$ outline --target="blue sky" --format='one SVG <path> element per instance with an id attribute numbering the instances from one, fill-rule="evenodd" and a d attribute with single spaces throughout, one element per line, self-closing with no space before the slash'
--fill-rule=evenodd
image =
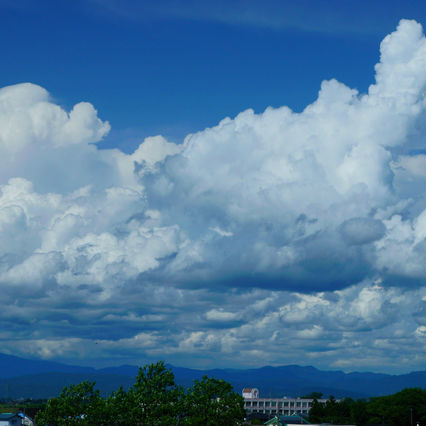
<path id="1" fill-rule="evenodd" d="M 125 150 L 134 150 L 142 137 L 160 133 L 179 143 L 186 134 L 212 126 L 226 116 L 234 116 L 249 107 L 260 113 L 268 106 L 288 105 L 298 112 L 315 99 L 321 80 L 335 78 L 363 92 L 374 80 L 374 70 L 371 65 L 378 61 L 378 45 L 383 37 L 394 29 L 401 18 L 411 18 L 424 23 L 426 14 L 423 2 L 377 1 L 369 2 L 368 7 L 357 1 L 303 1 L 293 2 L 283 1 L 184 2 L 160 1 L 155 3 L 143 1 L 33 1 L 18 2 L 3 2 L 0 32 L 4 41 L 3 54 L 7 59 L 0 75 L 4 85 L 28 81 L 45 86 L 60 104 L 69 107 L 82 100 L 90 101 L 112 125 L 112 131 L 101 146 L 119 146 Z"/>
<path id="2" fill-rule="evenodd" d="M 0 70 L 0 278 L 6 308 L 0 313 L 1 347 L 13 354 L 98 366 L 163 360 L 178 365 L 196 367 L 244 367 L 301 363 L 329 369 L 400 372 L 424 369 L 426 322 L 424 281 L 426 236 L 425 181 L 425 2 L 375 1 L 167 1 L 157 2 L 102 0 L 44 1 L 0 1 L 0 30 L 3 64 Z"/>

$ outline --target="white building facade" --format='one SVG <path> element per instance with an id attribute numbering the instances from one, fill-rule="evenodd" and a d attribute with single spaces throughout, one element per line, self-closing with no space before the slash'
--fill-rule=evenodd
<path id="1" fill-rule="evenodd" d="M 314 400 L 309 398 L 289 398 L 285 397 L 279 398 L 261 398 L 259 395 L 259 390 L 256 388 L 243 388 L 242 395 L 244 399 L 244 407 L 247 415 L 254 413 L 261 413 L 269 415 L 295 415 L 308 414 Z M 327 399 L 318 399 L 318 402 L 322 403 L 326 403 Z"/>

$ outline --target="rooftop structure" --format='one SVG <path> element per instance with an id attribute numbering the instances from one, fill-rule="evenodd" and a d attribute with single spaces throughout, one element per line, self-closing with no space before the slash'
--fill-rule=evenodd
<path id="1" fill-rule="evenodd" d="M 259 390 L 256 388 L 244 388 L 242 392 L 242 395 L 244 399 L 251 399 L 258 398 L 259 396 Z"/>

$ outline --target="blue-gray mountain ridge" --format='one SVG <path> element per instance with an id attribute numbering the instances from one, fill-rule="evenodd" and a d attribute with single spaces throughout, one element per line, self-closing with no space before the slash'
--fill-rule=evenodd
<path id="1" fill-rule="evenodd" d="M 245 387 L 258 387 L 261 396 L 270 397 L 294 397 L 301 396 L 314 392 L 321 392 L 326 396 L 333 395 L 338 398 L 347 397 L 358 398 L 391 394 L 408 387 L 417 387 L 426 388 L 426 371 L 411 372 L 407 374 L 395 375 L 362 372 L 345 373 L 341 371 L 323 371 L 311 366 L 292 365 L 275 367 L 268 366 L 254 369 L 222 369 L 198 370 L 168 365 L 175 374 L 176 384 L 189 387 L 194 379 L 199 379 L 204 375 L 226 380 L 231 383 L 237 393 Z M 139 367 L 130 365 L 97 369 L 91 367 L 77 366 L 42 360 L 31 360 L 0 353 L 0 398 L 47 398 L 57 396 L 63 387 L 86 380 L 95 381 L 99 390 L 105 395 L 122 385 L 126 388 L 133 384 Z"/>

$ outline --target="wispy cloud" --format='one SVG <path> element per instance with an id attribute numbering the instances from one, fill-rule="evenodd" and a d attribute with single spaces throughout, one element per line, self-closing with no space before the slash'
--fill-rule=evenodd
<path id="1" fill-rule="evenodd" d="M 401 4 L 395 1 L 379 2 L 372 4 L 361 4 L 357 0 L 341 1 L 337 0 L 322 2 L 307 0 L 292 1 L 272 0 L 259 1 L 255 0 L 235 0 L 231 1 L 221 0 L 213 2 L 206 0 L 188 0 L 184 1 L 168 0 L 153 2 L 126 0 L 122 1 L 114 0 L 87 0 L 87 4 L 93 7 L 92 11 L 107 14 L 111 17 L 116 17 L 134 20 L 165 19 L 184 19 L 188 20 L 218 22 L 233 25 L 262 28 L 281 31 L 288 29 L 324 33 L 349 34 L 378 34 L 395 25 L 401 15 Z M 419 12 L 415 7 L 406 6 L 406 13 L 420 19 Z M 387 13 L 382 13 L 385 8 Z"/>

